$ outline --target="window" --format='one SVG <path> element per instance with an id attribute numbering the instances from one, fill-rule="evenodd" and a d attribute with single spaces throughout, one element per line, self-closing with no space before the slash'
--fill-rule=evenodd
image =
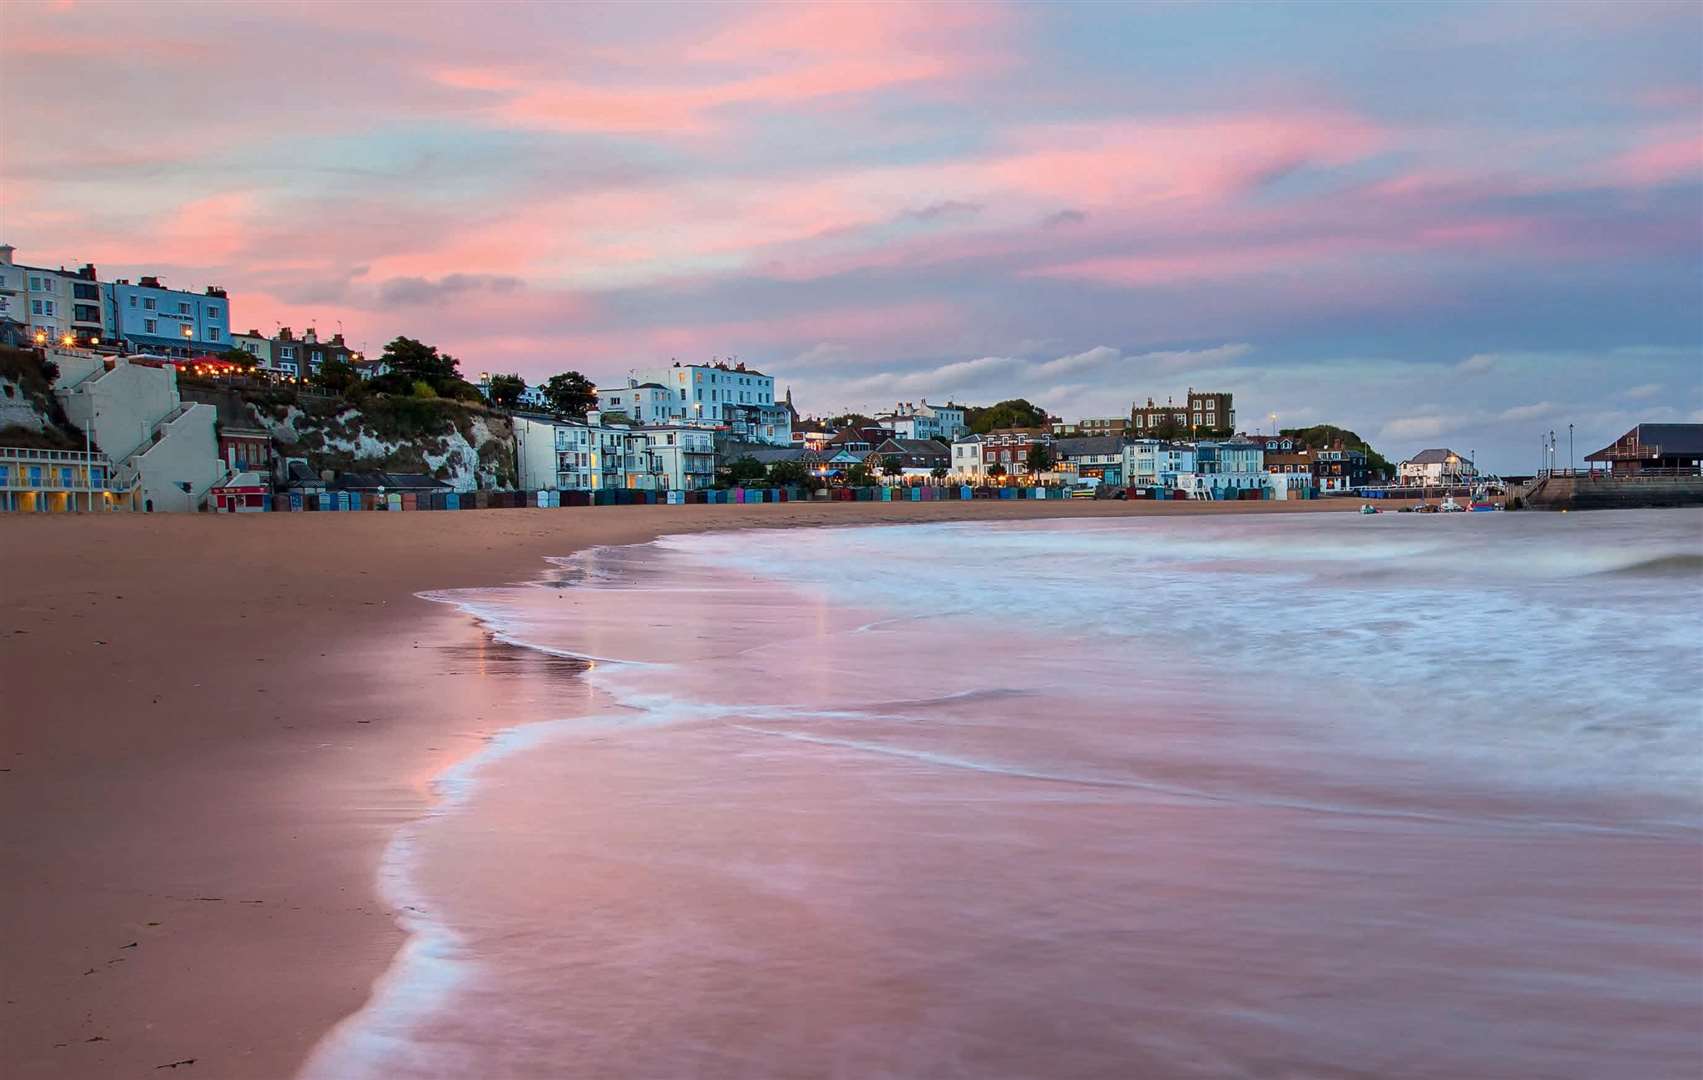
<path id="1" fill-rule="evenodd" d="M 192 311 L 191 305 L 186 302 L 178 302 L 178 313 L 184 315 L 189 315 Z"/>
<path id="2" fill-rule="evenodd" d="M 9 299 L 0 295 L 0 311 L 6 311 L 9 307 Z"/>
<path id="3" fill-rule="evenodd" d="M 129 307 L 136 308 L 138 304 L 138 297 L 132 293 L 128 298 Z"/>
<path id="4" fill-rule="evenodd" d="M 55 303 L 51 300 L 31 300 L 32 314 L 40 316 L 53 316 L 55 313 Z"/>
<path id="5" fill-rule="evenodd" d="M 75 299 L 90 300 L 99 300 L 98 289 L 94 284 L 83 282 L 73 283 L 73 294 Z"/>
<path id="6" fill-rule="evenodd" d="M 207 318 L 212 319 L 219 319 L 221 316 L 219 307 L 209 307 L 207 310 Z"/>
<path id="7" fill-rule="evenodd" d="M 144 309 L 152 311 L 157 309 L 157 302 L 155 298 L 150 297 L 144 299 L 143 303 Z"/>
<path id="8" fill-rule="evenodd" d="M 144 326 L 145 332 L 152 333 L 157 332 L 158 327 L 158 323 L 156 319 L 144 319 Z"/>
<path id="9" fill-rule="evenodd" d="M 45 284 L 43 277 L 32 275 L 29 278 L 29 284 L 28 286 L 30 291 L 45 291 L 51 287 Z"/>
<path id="10" fill-rule="evenodd" d="M 208 327 L 206 331 L 206 339 L 212 341 L 219 341 L 221 337 L 221 332 L 219 328 L 215 327 Z"/>

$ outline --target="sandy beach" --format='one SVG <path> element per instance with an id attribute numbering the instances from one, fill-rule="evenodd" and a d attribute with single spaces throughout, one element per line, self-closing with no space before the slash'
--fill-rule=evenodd
<path id="1" fill-rule="evenodd" d="M 817 504 L 416 514 L 195 516 L 8 517 L 0 525 L 9 570 L 0 655 L 0 813 L 8 825 L 0 844 L 0 917 L 15 930 L 0 943 L 0 1036 L 7 1076 L 147 1076 L 164 1066 L 227 1078 L 289 1077 L 324 1032 L 361 1005 L 403 938 L 374 890 L 374 867 L 390 833 L 429 805 L 428 778 L 477 747 L 513 713 L 444 697 L 460 650 L 479 647 L 481 635 L 465 616 L 414 597 L 417 591 L 537 578 L 547 556 L 693 531 L 973 519 L 1353 510 L 1352 501 L 1253 504 L 1023 503 Z"/>

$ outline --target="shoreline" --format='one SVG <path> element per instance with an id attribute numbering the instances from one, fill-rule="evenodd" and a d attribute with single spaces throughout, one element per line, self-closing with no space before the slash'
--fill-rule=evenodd
<path id="1" fill-rule="evenodd" d="M 428 692 L 434 678 L 455 681 L 453 650 L 470 648 L 467 615 L 415 593 L 537 579 L 548 557 L 699 531 L 960 521 L 1357 510 L 1356 502 L 1281 503 L 971 502 L 599 508 L 587 511 L 517 510 L 435 515 L 135 515 L 9 518 L 0 522 L 14 570 L 27 581 L 0 632 L 8 644 L 0 668 L 9 708 L 1 725 L 0 810 L 14 826 L 0 867 L 17 886 L 4 892 L 0 916 L 33 930 L 0 946 L 6 1040 L 17 1075 L 126 1074 L 193 1059 L 221 1077 L 292 1076 L 324 1035 L 361 1007 L 408 938 L 376 890 L 378 865 L 392 836 L 430 809 L 429 780 L 509 722 L 488 713 L 448 714 Z"/>

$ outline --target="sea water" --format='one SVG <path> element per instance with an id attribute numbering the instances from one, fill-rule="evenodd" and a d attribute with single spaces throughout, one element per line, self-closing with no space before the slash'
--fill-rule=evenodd
<path id="1" fill-rule="evenodd" d="M 1703 1067 L 1703 516 L 1686 510 L 1563 515 L 1259 515 L 721 533 L 585 552 L 529 586 L 438 593 L 510 644 L 587 661 L 556 715 L 532 716 L 438 779 L 439 807 L 392 843 L 381 884 L 412 937 L 365 1007 L 324 1041 L 304 1071 L 311 1080 L 452 1077 L 1695 1077 Z"/>

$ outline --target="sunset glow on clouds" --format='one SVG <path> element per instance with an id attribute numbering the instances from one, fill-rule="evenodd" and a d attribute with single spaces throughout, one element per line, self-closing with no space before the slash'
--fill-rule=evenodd
<path id="1" fill-rule="evenodd" d="M 735 354 L 793 384 L 805 409 L 873 407 L 925 395 L 979 401 L 1024 394 L 1068 417 L 1125 413 L 1132 398 L 1205 386 L 1236 391 L 1244 423 L 1342 421 L 1398 456 L 1435 441 L 1490 451 L 1515 471 L 1540 426 L 1574 422 L 1600 442 L 1636 420 L 1694 416 L 1702 409 L 1703 17 L 1694 4 L 1325 6 L 683 5 L 168 5 L 83 3 L 0 6 L 1 236 L 25 263 L 96 263 L 105 277 L 157 273 L 176 286 L 226 285 L 242 327 L 336 326 L 374 350 L 399 333 L 438 343 L 476 370 L 517 370 L 533 380 L 570 366 L 606 381 L 666 361 Z"/>

